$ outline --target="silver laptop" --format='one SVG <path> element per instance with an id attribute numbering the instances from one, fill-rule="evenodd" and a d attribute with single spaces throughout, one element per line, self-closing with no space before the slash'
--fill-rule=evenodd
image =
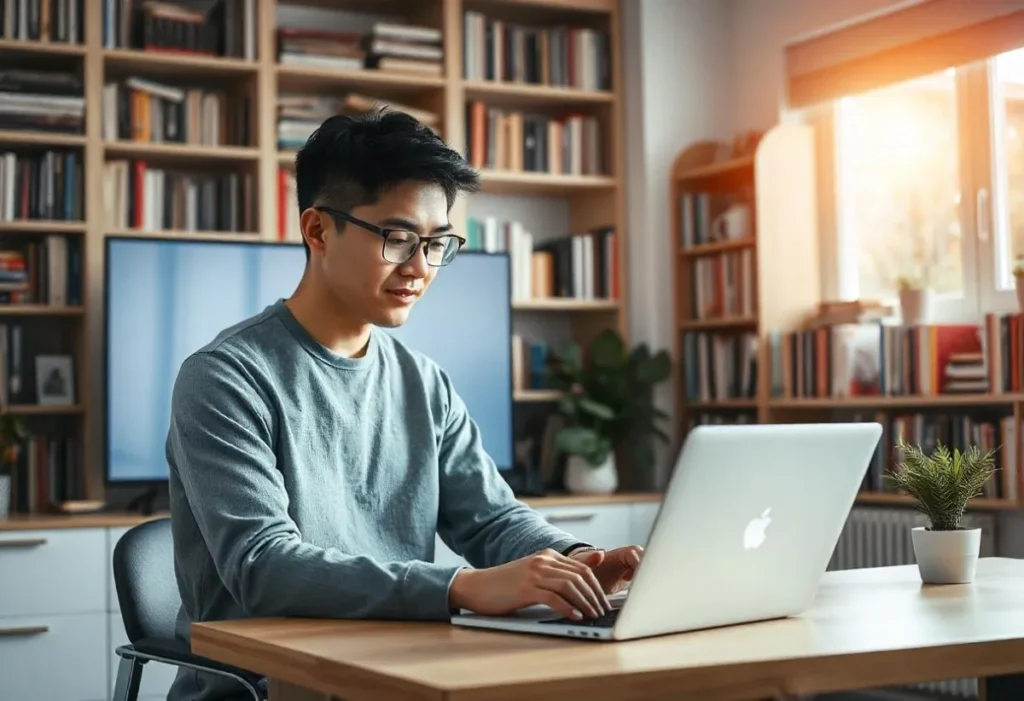
<path id="1" fill-rule="evenodd" d="M 453 617 L 453 625 L 600 640 L 624 640 L 798 615 L 810 606 L 879 442 L 883 428 L 875 422 L 784 425 L 704 426 L 691 430 L 684 444 L 645 549 L 644 559 L 627 593 L 613 600 L 613 611 L 599 619 L 571 621 L 547 606 L 534 606 L 507 616 L 486 616 L 463 612 Z"/>

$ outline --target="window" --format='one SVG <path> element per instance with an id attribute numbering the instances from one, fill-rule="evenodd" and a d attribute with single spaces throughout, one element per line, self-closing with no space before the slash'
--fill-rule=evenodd
<path id="1" fill-rule="evenodd" d="M 896 300 L 901 278 L 927 283 L 936 293 L 938 321 L 976 321 L 984 312 L 1013 310 L 1015 303 L 1011 270 L 1015 258 L 1024 254 L 1024 53 L 1021 49 L 991 59 L 837 100 L 830 106 L 835 169 L 834 174 L 835 216 L 835 278 L 828 293 L 843 299 L 864 298 Z"/>

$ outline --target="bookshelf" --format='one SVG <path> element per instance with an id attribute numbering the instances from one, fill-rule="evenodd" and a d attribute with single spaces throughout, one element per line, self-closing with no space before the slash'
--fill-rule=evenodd
<path id="1" fill-rule="evenodd" d="M 895 434 L 926 445 L 938 439 L 961 448 L 970 443 L 995 450 L 999 470 L 982 496 L 971 501 L 970 508 L 992 510 L 1017 509 L 1024 503 L 1024 369 L 1024 315 L 989 315 L 973 324 L 907 327 L 869 307 L 843 310 L 822 297 L 819 218 L 816 210 L 814 134 L 810 126 L 786 123 L 767 132 L 750 156 L 731 157 L 721 143 L 698 142 L 680 152 L 672 177 L 676 319 L 677 395 L 682 435 L 697 423 L 879 421 L 885 433 L 857 501 L 866 505 L 910 505 L 911 498 L 891 492 L 880 476 L 892 466 Z M 739 198 L 752 205 L 748 237 L 705 236 L 711 222 Z M 945 373 L 956 351 L 961 375 L 984 377 L 976 391 L 949 391 Z M 754 348 L 745 355 L 736 351 L 736 338 L 749 333 Z M 728 260 L 749 250 L 752 272 Z M 756 382 L 738 381 L 749 362 L 756 366 Z M 728 308 L 728 302 L 745 296 L 753 299 L 744 309 Z M 702 334 L 714 336 L 704 347 L 686 338 Z M 697 270 L 709 259 L 717 262 L 711 272 Z M 693 204 L 707 193 L 706 213 Z"/>
<path id="2" fill-rule="evenodd" d="M 66 463 L 75 490 L 61 499 L 104 500 L 102 474 L 103 249 L 106 236 L 126 233 L 192 239 L 296 241 L 292 163 L 304 128 L 279 126 L 279 104 L 304 110 L 300 95 L 334 98 L 342 110 L 360 110 L 381 102 L 437 118 L 434 127 L 448 143 L 479 163 L 484 184 L 480 202 L 459 201 L 451 214 L 456 229 L 465 233 L 500 208 L 492 250 L 508 252 L 519 275 L 532 279 L 512 308 L 514 331 L 584 343 L 609 326 L 626 335 L 626 253 L 619 0 L 426 0 L 410 3 L 381 0 L 216 0 L 202 22 L 191 22 L 196 42 L 185 52 L 170 46 L 143 48 L 113 0 L 58 0 L 62 20 L 35 28 L 0 27 L 0 68 L 63 70 L 78 81 L 78 122 L 61 129 L 31 128 L 0 116 L 0 153 L 76 153 L 79 217 L 0 216 L 0 248 L 13 249 L 57 237 L 77 242 L 78 297 L 60 305 L 46 303 L 0 304 L 0 325 L 21 324 L 48 339 L 44 351 L 70 354 L 74 361 L 75 395 L 71 406 L 51 407 L 11 398 L 2 410 L 24 415 L 32 428 L 74 438 L 74 458 Z M 424 28 L 438 60 L 428 58 L 411 67 L 394 58 L 345 60 L 344 49 L 331 48 L 333 62 L 290 55 L 312 52 L 313 30 L 356 34 L 353 57 L 369 42 L 397 39 L 372 35 L 375 22 Z M 535 205 L 559 215 L 546 226 L 535 227 L 535 244 L 557 249 L 559 239 L 596 239 L 598 231 L 611 231 L 587 252 L 587 282 L 554 289 L 552 262 L 560 253 L 507 244 L 509 224 Z M 474 104 L 508 116 L 501 131 L 502 159 L 494 160 L 477 149 L 494 150 L 499 127 L 475 127 L 469 115 Z M 557 392 L 518 381 L 514 396 L 517 409 L 557 402 Z M 156 192 L 193 191 L 198 203 L 184 207 L 162 204 Z M 487 34 L 502 37 L 510 51 L 488 55 Z M 544 145 L 523 147 L 523 115 L 546 127 L 530 127 L 530 142 Z M 157 17 L 148 17 L 155 45 L 163 41 Z M 568 36 L 576 43 L 570 59 Z"/>

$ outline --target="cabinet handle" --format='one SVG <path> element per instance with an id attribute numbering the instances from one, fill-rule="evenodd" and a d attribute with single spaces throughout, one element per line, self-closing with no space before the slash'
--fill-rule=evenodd
<path id="1" fill-rule="evenodd" d="M 50 630 L 48 626 L 26 626 L 20 627 L 0 628 L 0 637 L 19 637 L 35 635 L 46 633 Z"/>
<path id="2" fill-rule="evenodd" d="M 550 523 L 589 521 L 596 517 L 596 512 L 580 512 L 578 513 L 571 513 L 551 514 L 546 516 L 546 520 Z"/>
<path id="3" fill-rule="evenodd" d="M 29 539 L 0 540 L 0 549 L 7 548 L 28 548 L 41 546 L 47 544 L 47 539 L 43 538 L 32 538 Z"/>

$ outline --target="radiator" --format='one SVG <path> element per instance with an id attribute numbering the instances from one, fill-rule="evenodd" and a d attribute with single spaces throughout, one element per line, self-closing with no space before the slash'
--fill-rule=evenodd
<path id="1" fill-rule="evenodd" d="M 923 514 L 912 508 L 855 507 L 848 518 L 829 564 L 828 570 L 840 570 L 870 567 L 916 564 L 910 530 L 916 526 L 926 525 L 927 521 Z M 958 679 L 910 686 L 906 688 L 944 698 L 957 699 L 978 699 L 977 679 Z M 982 528 L 980 555 L 986 557 L 995 555 L 995 517 L 990 514 L 968 512 L 964 517 L 963 526 Z"/>

